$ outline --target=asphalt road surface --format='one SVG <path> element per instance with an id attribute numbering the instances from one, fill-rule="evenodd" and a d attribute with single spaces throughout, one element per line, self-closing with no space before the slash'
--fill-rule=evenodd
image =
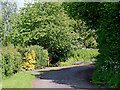
<path id="1" fill-rule="evenodd" d="M 65 67 L 61 67 L 56 70 L 53 70 L 49 69 L 52 71 L 47 72 L 43 71 L 46 69 L 39 70 L 35 72 L 45 72 L 45 73 L 41 75 L 34 79 L 32 83 L 33 83 L 33 88 L 72 88 L 76 89 L 81 88 L 98 88 L 98 87 L 92 84 L 90 80 L 91 80 L 91 76 L 94 70 L 95 70 L 95 66 L 93 65 L 86 65 L 82 66 L 77 66 Z"/>

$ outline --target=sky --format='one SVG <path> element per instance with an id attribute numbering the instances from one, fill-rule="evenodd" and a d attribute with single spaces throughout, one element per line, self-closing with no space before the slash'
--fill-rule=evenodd
<path id="1" fill-rule="evenodd" d="M 32 3 L 36 0 L 2 0 L 2 1 L 15 2 L 16 2 L 17 6 L 18 9 L 24 7 L 24 3 L 27 2 L 31 2 Z M 51 0 L 40 0 L 38 1 L 47 1 L 47 2 Z M 58 1 L 56 0 L 52 0 L 53 1 Z"/>
<path id="2" fill-rule="evenodd" d="M 18 10 L 20 10 L 18 9 L 24 7 L 24 3 L 27 2 L 32 2 L 33 3 L 35 1 L 39 1 L 37 0 L 0 0 L 1 1 L 16 2 Z M 74 1 L 79 1 L 77 2 L 84 1 L 82 0 L 38 0 L 41 1 L 47 1 L 45 2 L 54 1 L 71 1 L 69 2 Z M 85 1 L 99 1 L 101 0 L 83 0 Z M 120 1 L 118 0 L 103 0 L 106 1 Z"/>
<path id="3" fill-rule="evenodd" d="M 16 3 L 18 8 L 20 8 L 24 7 L 24 0 L 15 0 Z"/>
<path id="4" fill-rule="evenodd" d="M 20 8 L 24 7 L 24 3 L 29 2 L 34 3 L 34 1 L 46 1 L 47 2 L 52 1 L 50 0 L 0 0 L 0 2 L 6 2 L 4 1 L 12 2 L 12 3 L 16 2 L 17 6 L 17 9 L 20 10 Z M 0 5 L 0 17 L 1 15 L 1 3 Z M 60 1 L 62 0 L 51 0 L 53 1 Z"/>
<path id="5" fill-rule="evenodd" d="M 33 0 L 2 0 L 2 1 L 15 2 L 16 2 L 17 6 L 18 9 L 24 7 L 24 5 L 25 1 L 29 2 L 33 2 Z"/>

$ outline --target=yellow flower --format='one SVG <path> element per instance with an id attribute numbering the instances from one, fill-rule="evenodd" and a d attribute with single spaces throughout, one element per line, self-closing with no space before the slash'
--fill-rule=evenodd
<path id="1" fill-rule="evenodd" d="M 29 64 L 30 63 L 26 62 L 25 61 L 24 66 L 28 66 Z"/>
<path id="2" fill-rule="evenodd" d="M 25 69 L 21 68 L 20 71 L 27 71 Z"/>
<path id="3" fill-rule="evenodd" d="M 26 52 L 23 54 L 27 57 L 28 52 Z"/>
<path id="4" fill-rule="evenodd" d="M 32 63 L 35 64 L 35 60 L 33 60 Z"/>
<path id="5" fill-rule="evenodd" d="M 35 52 L 33 49 L 31 52 L 33 59 L 35 59 L 35 55 L 36 57 Z"/>
<path id="6" fill-rule="evenodd" d="M 30 69 L 27 69 L 27 71 L 30 71 Z"/>
<path id="7" fill-rule="evenodd" d="M 31 66 L 32 65 L 28 65 L 29 69 Z"/>
<path id="8" fill-rule="evenodd" d="M 30 55 L 28 55 L 28 59 L 32 59 L 32 56 Z"/>
<path id="9" fill-rule="evenodd" d="M 28 57 L 29 56 L 32 54 L 28 53 Z"/>
<path id="10" fill-rule="evenodd" d="M 24 71 L 28 71 L 36 69 L 35 68 L 35 64 L 34 66 L 35 62 L 35 51 L 33 50 L 30 52 L 32 53 L 26 52 L 23 54 L 27 57 L 22 58 L 29 61 L 27 61 L 22 63 L 21 65 L 21 69 L 19 70 Z M 29 49 L 28 49 L 29 51 L 31 50 Z"/>
<path id="11" fill-rule="evenodd" d="M 31 64 L 31 60 L 29 60 L 30 65 Z"/>
<path id="12" fill-rule="evenodd" d="M 25 68 L 26 68 L 25 64 L 24 66 L 21 66 Z"/>

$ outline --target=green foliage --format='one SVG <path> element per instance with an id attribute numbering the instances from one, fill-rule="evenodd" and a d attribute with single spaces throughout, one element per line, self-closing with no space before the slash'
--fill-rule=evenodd
<path id="1" fill-rule="evenodd" d="M 74 31 L 76 32 L 77 36 L 77 42 L 75 43 L 78 48 L 84 48 L 82 47 L 87 48 L 96 48 L 97 45 L 96 40 L 97 36 L 95 32 L 97 31 L 91 29 L 87 29 L 89 28 L 87 27 L 85 22 L 81 20 L 75 20 L 74 27 Z"/>
<path id="2" fill-rule="evenodd" d="M 22 62 L 20 70 L 22 71 L 26 71 L 35 70 L 35 58 L 36 56 L 35 51 L 28 48 L 28 50 L 24 53 L 24 57 L 22 58 L 23 60 L 23 62 Z"/>
<path id="3" fill-rule="evenodd" d="M 28 49 L 36 51 L 35 52 L 35 69 L 45 68 L 43 67 L 47 66 L 48 56 L 48 51 L 42 47 L 38 45 L 33 45 L 25 47 L 24 48 L 20 46 L 16 46 L 16 47 L 18 51 L 18 53 L 19 51 L 23 58 L 24 57 L 25 57 L 24 53 L 29 51 L 28 50 Z"/>
<path id="4" fill-rule="evenodd" d="M 43 68 L 47 66 L 48 58 L 48 51 L 44 49 L 43 48 L 43 47 L 36 45 L 32 46 L 32 44 L 29 48 L 32 50 L 34 50 L 36 55 L 35 59 L 36 61 L 35 65 L 35 69 L 38 69 Z"/>
<path id="5" fill-rule="evenodd" d="M 8 46 L 1 49 L 2 51 L 2 72 L 3 78 L 7 76 L 11 76 L 11 75 L 16 73 L 17 72 L 21 70 L 23 71 L 27 70 L 31 70 L 43 68 L 46 66 L 47 66 L 48 56 L 48 51 L 44 49 L 43 48 L 43 47 L 37 45 L 31 46 L 33 45 L 24 48 L 19 46 L 18 45 L 15 49 L 14 45 L 10 44 Z M 34 67 L 35 65 L 35 69 Z M 26 70 L 23 70 L 24 69 Z"/>
<path id="6" fill-rule="evenodd" d="M 80 61 L 82 63 L 83 62 L 90 61 L 90 62 L 95 59 L 95 57 L 99 54 L 97 49 L 81 49 L 79 50 L 72 50 L 69 52 L 68 52 L 66 57 L 67 57 L 66 61 L 61 63 L 60 66 L 65 66 L 72 65 L 72 63 L 77 63 L 78 61 L 80 65 Z"/>
<path id="7" fill-rule="evenodd" d="M 17 50 L 21 55 L 23 58 L 25 56 L 24 53 L 29 50 L 27 49 L 29 48 L 23 47 L 22 47 L 19 45 L 15 47 Z"/>
<path id="8" fill-rule="evenodd" d="M 63 5 L 65 9 L 65 11 L 66 9 L 70 17 L 75 19 L 78 20 L 76 19 L 80 19 L 84 21 L 85 21 L 86 24 L 89 28 L 96 29 L 99 27 L 98 22 L 100 18 L 101 17 L 103 17 L 98 15 L 100 14 L 98 14 L 100 10 L 99 8 L 102 8 L 100 9 L 104 10 L 102 2 L 98 3 L 100 2 L 94 2 L 96 3 L 90 2 L 81 2 L 77 3 L 73 2 L 67 2 L 63 3 Z"/>
<path id="9" fill-rule="evenodd" d="M 22 62 L 21 55 L 17 50 L 18 49 L 15 49 L 13 45 L 10 45 L 1 49 L 2 51 L 2 77 L 9 76 L 13 74 L 14 73 L 18 72 L 19 71 L 21 62 Z"/>
<path id="10" fill-rule="evenodd" d="M 17 5 L 14 1 L 14 3 L 6 1 L 1 1 L 1 6 L 2 16 L 1 14 L 0 18 L 1 16 L 0 21 L 1 19 L 0 24 L 0 40 L 2 40 L 2 45 L 5 46 L 6 46 L 7 43 L 6 38 L 6 37 L 11 30 L 12 29 L 10 19 L 14 12 L 15 13 L 17 9 Z"/>
<path id="11" fill-rule="evenodd" d="M 110 88 L 115 88 L 120 86 L 120 81 L 119 77 L 120 79 L 120 74 L 119 73 L 114 71 L 114 70 L 111 69 L 107 70 L 108 69 L 100 71 L 98 68 L 93 74 L 92 79 L 94 81 L 91 81 L 95 84 L 99 85 L 100 84 L 104 84 L 102 85 L 106 84 L 109 85 Z M 101 67 L 104 68 L 104 67 L 105 66 Z"/>
<path id="12" fill-rule="evenodd" d="M 72 57 L 76 58 L 77 61 L 81 58 L 83 59 L 80 59 L 85 61 L 86 60 L 95 59 L 95 58 L 98 54 L 98 50 L 96 49 L 80 49 L 78 50 L 70 50 L 72 51 L 68 52 L 67 57 Z M 78 60 L 77 58 L 78 56 L 79 58 Z"/>
<path id="13" fill-rule="evenodd" d="M 110 86 L 115 88 L 119 88 L 119 85 L 120 81 L 115 78 L 119 76 L 120 76 L 120 53 L 119 55 L 120 49 L 120 37 L 119 33 L 120 28 L 119 23 L 119 13 L 120 13 L 119 9 L 120 3 L 111 2 L 107 3 L 102 2 L 92 3 L 85 2 L 79 3 L 73 3 L 69 2 L 71 3 L 64 3 L 64 5 L 63 5 L 68 12 L 70 16 L 74 18 L 75 19 L 80 19 L 85 21 L 87 26 L 92 29 L 95 29 L 97 32 L 97 37 L 98 35 L 97 41 L 98 45 L 97 48 L 99 49 L 99 53 L 100 53 L 97 57 L 96 65 L 97 69 L 94 75 L 93 76 L 93 80 L 96 80 L 96 82 L 100 82 L 101 80 L 106 83 L 110 85 Z M 105 70 L 106 68 L 108 69 L 104 72 L 104 68 Z M 111 75 L 113 77 L 111 77 L 107 75 Z M 106 71 L 107 73 L 106 75 L 105 73 Z M 96 73 L 96 72 L 100 72 L 98 73 Z M 116 69 L 114 68 L 117 67 Z M 114 73 L 117 72 L 119 73 Z M 105 79 L 106 78 L 108 79 Z"/>
<path id="14" fill-rule="evenodd" d="M 71 44 L 73 44 L 76 39 L 76 36 L 73 27 L 74 20 L 70 19 L 67 14 L 65 14 L 63 7 L 62 8 L 61 3 L 51 2 L 46 2 L 42 3 L 38 2 L 33 5 L 29 4 L 26 5 L 26 7 L 22 8 L 19 13 L 14 16 L 15 18 L 16 19 L 12 19 L 12 25 L 13 31 L 9 34 L 8 39 L 11 39 L 8 41 L 10 41 L 15 45 L 16 45 L 20 44 L 21 46 L 34 45 L 38 45 L 43 46 L 46 50 L 47 48 L 50 55 L 55 58 L 62 56 L 71 49 Z"/>

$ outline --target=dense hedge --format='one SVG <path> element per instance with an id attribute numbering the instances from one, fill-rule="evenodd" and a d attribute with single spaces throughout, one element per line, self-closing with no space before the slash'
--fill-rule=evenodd
<path id="1" fill-rule="evenodd" d="M 20 46 L 15 47 L 19 50 L 17 51 L 20 52 L 23 58 L 24 56 L 25 58 L 25 52 L 28 52 L 28 49 L 36 51 L 35 52 L 35 69 L 43 68 L 47 66 L 48 56 L 48 52 L 46 48 L 45 50 L 42 46 L 36 45 L 33 45 L 25 47 L 24 48 Z"/>
<path id="2" fill-rule="evenodd" d="M 3 78 L 7 76 L 9 76 L 19 71 L 27 71 L 37 69 L 43 68 L 47 66 L 48 56 L 48 51 L 44 49 L 43 48 L 43 47 L 35 45 L 36 46 L 29 46 L 24 48 L 19 46 L 15 47 L 13 46 L 15 45 L 11 45 L 11 44 L 7 46 L 2 48 L 1 51 L 2 49 L 2 74 Z"/>
<path id="3" fill-rule="evenodd" d="M 21 62 L 22 64 L 22 60 L 21 57 L 22 59 L 21 54 L 16 50 L 18 49 L 15 49 L 13 45 L 9 45 L 9 46 L 2 48 L 2 77 L 9 76 L 13 74 L 14 73 L 18 72 L 20 68 Z"/>
<path id="4" fill-rule="evenodd" d="M 97 61 L 96 63 L 97 69 L 94 73 L 93 78 L 94 83 L 99 82 L 106 83 L 110 85 L 110 87 L 114 87 L 118 88 L 120 85 L 120 79 L 119 81 L 120 75 L 120 45 L 120 32 L 119 17 L 120 17 L 119 13 L 119 9 L 120 3 L 115 2 L 107 3 L 100 2 L 96 3 L 91 3 L 85 2 L 83 3 L 65 3 L 64 6 L 68 12 L 70 16 L 74 18 L 75 19 L 80 19 L 84 20 L 89 28 L 93 28 L 96 30 L 97 30 L 98 39 L 97 40 L 98 44 L 97 48 L 99 49 L 99 53 L 100 53 L 97 57 Z M 106 73 L 108 74 L 105 74 Z M 119 79 L 116 79 L 117 78 Z"/>
<path id="5" fill-rule="evenodd" d="M 44 49 L 43 48 L 43 47 L 36 45 L 32 46 L 32 44 L 29 48 L 32 50 L 34 50 L 36 55 L 35 60 L 36 60 L 35 67 L 37 69 L 43 68 L 47 66 L 48 58 L 48 51 Z"/>

